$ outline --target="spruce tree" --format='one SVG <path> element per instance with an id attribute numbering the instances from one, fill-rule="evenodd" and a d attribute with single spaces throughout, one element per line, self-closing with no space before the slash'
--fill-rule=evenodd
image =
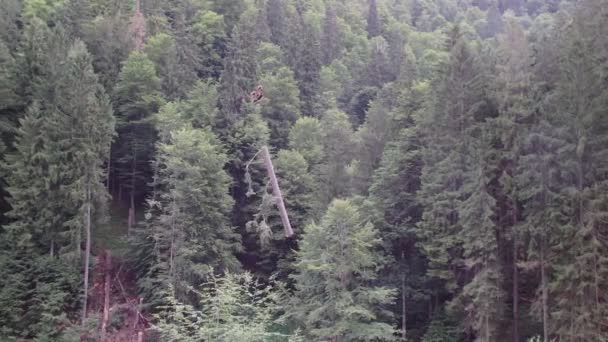
<path id="1" fill-rule="evenodd" d="M 135 224 L 136 196 L 139 200 L 144 194 L 152 171 L 150 165 L 153 155 L 156 131 L 150 116 L 157 111 L 162 99 L 160 95 L 161 81 L 157 76 L 155 66 L 143 52 L 134 50 L 126 61 L 120 73 L 118 82 L 114 91 L 114 103 L 118 119 L 117 128 L 118 138 L 112 150 L 112 160 L 114 176 L 114 184 L 119 187 L 114 192 L 120 202 L 124 190 L 129 191 L 129 202 L 128 229 Z"/>
<path id="2" fill-rule="evenodd" d="M 368 37 L 372 38 L 381 35 L 381 30 L 380 21 L 378 15 L 377 3 L 376 0 L 368 0 L 367 28 Z"/>
<path id="3" fill-rule="evenodd" d="M 188 303 L 190 288 L 199 286 L 203 281 L 214 274 L 239 269 L 239 263 L 234 254 L 240 250 L 240 238 L 231 225 L 228 216 L 232 208 L 233 201 L 228 194 L 230 179 L 224 170 L 227 159 L 214 135 L 207 129 L 195 129 L 186 126 L 171 132 L 167 140 L 159 143 L 156 166 L 158 175 L 155 184 L 157 196 L 149 199 L 148 230 L 143 234 L 152 238 L 156 247 L 154 250 L 155 260 L 152 266 L 147 270 L 149 279 L 141 284 L 159 284 L 166 289 L 172 287 L 178 301 Z M 164 293 L 143 287 L 144 294 L 157 299 Z"/>
<path id="4" fill-rule="evenodd" d="M 459 218 L 459 209 L 467 193 L 463 187 L 467 168 L 465 138 L 467 130 L 471 127 L 473 116 L 470 110 L 479 100 L 474 81 L 474 55 L 456 28 L 452 33 L 449 64 L 445 68 L 443 77 L 437 80 L 432 94 L 436 100 L 432 103 L 428 113 L 420 121 L 423 137 L 422 159 L 424 164 L 421 176 L 422 185 L 419 194 L 420 201 L 425 208 L 419 227 L 424 249 L 429 261 L 429 275 L 445 283 L 447 291 L 453 293 L 458 289 L 458 285 L 462 280 L 464 269 L 462 244 L 464 238 L 458 233 L 463 229 Z"/>
<path id="5" fill-rule="evenodd" d="M 556 269 L 550 292 L 555 302 L 551 309 L 555 335 L 577 341 L 599 339 L 606 334 L 606 327 L 601 323 L 607 309 L 606 302 L 601 299 L 601 284 L 606 281 L 606 253 L 602 246 L 605 234 L 605 226 L 600 222 L 605 213 L 603 189 L 605 182 L 605 117 L 603 113 L 607 103 L 606 82 L 597 54 L 600 36 L 593 33 L 600 29 L 602 21 L 598 2 L 590 1 L 575 10 L 570 26 L 563 27 L 564 38 L 560 49 L 559 78 L 551 101 L 560 121 L 564 124 L 567 145 L 563 148 L 559 158 L 563 163 L 569 197 L 573 204 L 569 222 L 562 226 L 559 243 L 555 248 L 561 256 L 555 264 Z"/>
<path id="6" fill-rule="evenodd" d="M 292 277 L 297 285 L 291 313 L 304 327 L 310 338 L 342 340 L 357 340 L 392 339 L 394 330 L 382 309 L 387 304 L 393 299 L 394 291 L 373 284 L 377 276 L 376 269 L 383 264 L 383 257 L 373 249 L 381 242 L 374 227 L 359 216 L 359 208 L 350 200 L 334 200 L 330 206 L 320 223 L 308 225 L 305 229 L 297 259 L 296 267 L 297 273 Z"/>
<path id="7" fill-rule="evenodd" d="M 402 337 L 406 337 L 408 328 L 408 316 L 414 317 L 429 294 L 424 287 L 426 280 L 424 256 L 418 244 L 416 226 L 423 211 L 416 194 L 420 189 L 420 176 L 422 167 L 421 152 L 421 134 L 415 118 L 423 109 L 425 95 L 429 86 L 417 85 L 402 91 L 397 104 L 392 113 L 389 123 L 396 132 L 391 134 L 382 154 L 378 167 L 374 172 L 368 195 L 375 212 L 375 222 L 383 241 L 383 248 L 391 254 L 390 262 L 381 274 L 382 280 L 394 287 L 399 288 L 400 294 L 398 304 Z"/>
<path id="8" fill-rule="evenodd" d="M 342 47 L 341 36 L 337 22 L 336 10 L 332 4 L 328 3 L 325 9 L 325 15 L 323 23 L 321 40 L 322 62 L 325 65 L 331 64 L 333 60 L 340 57 Z"/>
<path id="9" fill-rule="evenodd" d="M 286 66 L 280 62 L 282 56 L 279 48 L 269 43 L 261 43 L 258 53 L 258 62 L 261 67 L 259 72 L 260 78 L 259 82 L 264 88 L 264 99 L 261 100 L 261 107 L 260 111 L 262 116 L 268 123 L 271 135 L 270 142 L 273 147 L 282 148 L 287 146 L 288 133 L 291 126 L 300 116 L 300 110 L 299 89 L 295 80 L 293 72 Z"/>

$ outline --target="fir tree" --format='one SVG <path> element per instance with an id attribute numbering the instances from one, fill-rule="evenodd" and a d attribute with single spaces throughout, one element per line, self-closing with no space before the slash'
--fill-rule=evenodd
<path id="1" fill-rule="evenodd" d="M 368 0 L 367 28 L 368 36 L 371 38 L 381 35 L 381 30 L 380 21 L 378 15 L 377 5 L 376 0 Z"/>
<path id="2" fill-rule="evenodd" d="M 135 222 L 136 197 L 142 197 L 151 173 L 150 164 L 156 138 L 156 132 L 151 117 L 157 110 L 162 101 L 160 96 L 161 82 L 156 73 L 155 66 L 143 52 L 135 51 L 129 57 L 120 73 L 118 82 L 114 91 L 116 113 L 118 118 L 117 128 L 118 138 L 112 151 L 112 157 L 114 168 L 115 185 L 118 185 L 118 199 L 122 200 L 122 188 L 129 191 L 129 208 L 128 227 L 131 228 Z"/>
<path id="3" fill-rule="evenodd" d="M 360 218 L 357 207 L 349 200 L 334 200 L 319 224 L 310 224 L 305 228 L 296 265 L 297 272 L 293 277 L 296 283 L 296 289 L 292 313 L 297 320 L 303 324 L 308 335 L 312 338 L 327 338 L 353 340 L 391 339 L 395 330 L 387 323 L 382 307 L 392 300 L 394 292 L 389 289 L 372 285 L 377 276 L 375 269 L 384 263 L 382 257 L 373 250 L 381 242 L 373 226 Z"/>
<path id="4" fill-rule="evenodd" d="M 333 5 L 327 3 L 325 11 L 325 15 L 323 23 L 323 29 L 321 39 L 322 63 L 325 65 L 331 64 L 333 60 L 340 57 L 342 45 L 341 40 L 341 35 L 338 27 L 336 11 Z"/>
<path id="5" fill-rule="evenodd" d="M 188 302 L 191 287 L 195 287 L 214 273 L 238 269 L 239 265 L 234 254 L 240 250 L 239 237 L 232 228 L 228 218 L 233 202 L 228 194 L 229 178 L 223 168 L 227 161 L 214 135 L 206 129 L 194 129 L 186 127 L 171 132 L 168 140 L 158 144 L 157 179 L 155 185 L 158 196 L 149 200 L 150 209 L 148 213 L 150 229 L 146 234 L 154 238 L 156 263 L 149 271 L 151 277 L 158 277 L 165 288 L 172 287 L 178 300 L 184 302 Z M 157 296 L 162 293 L 154 293 L 152 288 L 145 294 Z"/>

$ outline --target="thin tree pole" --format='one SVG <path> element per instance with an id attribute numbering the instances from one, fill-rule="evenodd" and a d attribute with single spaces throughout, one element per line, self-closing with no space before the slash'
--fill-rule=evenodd
<path id="1" fill-rule="evenodd" d="M 89 272 L 90 253 L 91 245 L 91 191 L 90 186 L 91 186 L 89 177 L 87 177 L 86 203 L 86 222 L 85 226 L 86 232 L 86 242 L 84 264 L 84 293 L 82 313 L 81 322 L 82 327 L 84 327 L 87 316 L 88 284 Z"/>
<path id="2" fill-rule="evenodd" d="M 545 225 L 540 234 L 540 257 L 541 279 L 541 285 L 542 291 L 541 295 L 542 307 L 543 339 L 543 342 L 549 342 L 549 328 L 548 299 L 548 281 L 546 271 L 546 233 L 548 230 Z M 547 177 L 546 165 L 543 163 L 541 184 L 542 182 L 542 208 L 546 209 L 547 197 L 547 187 L 545 182 Z"/>
<path id="3" fill-rule="evenodd" d="M 545 265 L 546 251 L 545 240 L 544 231 L 541 236 L 541 244 L 540 249 L 541 275 L 542 297 L 542 310 L 543 332 L 543 342 L 549 342 L 549 336 L 548 323 L 549 319 L 548 312 L 548 288 L 546 270 Z"/>
<path id="4" fill-rule="evenodd" d="M 135 221 L 135 209 L 134 204 L 135 182 L 135 176 L 136 170 L 137 156 L 133 148 L 133 155 L 131 175 L 130 203 L 128 217 L 127 235 L 130 236 L 130 233 Z"/>
<path id="5" fill-rule="evenodd" d="M 401 283 L 402 305 L 402 341 L 407 341 L 407 331 L 406 306 L 405 279 L 406 281 L 405 271 L 402 275 Z M 405 260 L 404 253 L 402 250 L 401 257 L 402 262 L 406 261 Z"/>
<path id="6" fill-rule="evenodd" d="M 262 146 L 262 153 L 269 177 L 271 181 L 271 185 L 273 190 L 273 196 L 275 200 L 275 204 L 277 205 L 284 229 L 284 233 L 286 237 L 291 237 L 294 233 L 289 220 L 287 212 L 278 182 L 271 159 L 269 151 L 267 146 Z"/>
<path id="7" fill-rule="evenodd" d="M 106 342 L 106 337 L 107 327 L 109 319 L 110 293 L 111 289 L 110 285 L 112 264 L 110 251 L 106 250 L 104 254 L 105 256 L 104 269 L 105 273 L 104 288 L 104 300 L 103 315 L 101 327 L 101 334 L 100 338 L 101 342 Z"/>
<path id="8" fill-rule="evenodd" d="M 111 158 L 111 144 L 110 147 L 108 151 L 108 162 L 107 166 L 106 183 L 108 191 L 108 193 L 112 194 L 111 179 L 111 165 L 112 167 Z"/>

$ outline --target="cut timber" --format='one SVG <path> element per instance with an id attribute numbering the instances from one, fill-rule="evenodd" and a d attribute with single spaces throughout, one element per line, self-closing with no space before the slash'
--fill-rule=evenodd
<path id="1" fill-rule="evenodd" d="M 284 229 L 284 233 L 286 237 L 291 237 L 294 233 L 292 229 L 284 202 L 283 197 L 280 190 L 277 178 L 275 174 L 269 151 L 267 146 L 262 146 L 262 152 L 264 161 L 269 177 L 271 181 L 271 185 L 273 190 L 273 196 L 275 200 L 275 204 L 277 205 Z"/>

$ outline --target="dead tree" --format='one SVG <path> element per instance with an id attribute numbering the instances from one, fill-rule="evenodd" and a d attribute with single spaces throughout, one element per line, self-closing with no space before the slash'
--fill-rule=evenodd
<path id="1" fill-rule="evenodd" d="M 281 192 L 269 151 L 267 146 L 263 146 L 246 165 L 246 175 L 247 181 L 251 187 L 251 181 L 248 170 L 249 166 L 256 158 L 261 153 L 263 160 L 269 178 L 272 191 L 272 201 L 276 206 L 279 212 L 284 230 L 285 237 L 290 237 L 294 235 L 294 233 L 290 223 L 283 196 Z M 251 189 L 247 194 L 254 193 Z"/>

